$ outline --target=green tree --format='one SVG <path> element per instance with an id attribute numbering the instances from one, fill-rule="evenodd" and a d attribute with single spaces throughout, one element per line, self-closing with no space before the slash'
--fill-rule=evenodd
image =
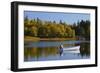
<path id="1" fill-rule="evenodd" d="M 34 25 L 31 29 L 31 34 L 33 37 L 37 37 L 37 27 L 34 27 Z"/>
<path id="2" fill-rule="evenodd" d="M 63 37 L 68 38 L 72 38 L 78 36 L 82 36 L 89 39 L 90 35 L 90 22 L 88 21 L 83 21 L 83 20 L 79 22 L 79 20 L 77 25 L 74 23 L 73 25 L 69 25 L 64 22 L 63 22 L 60 20 L 58 24 L 56 21 L 50 22 L 52 21 L 43 21 L 38 18 L 36 19 L 28 19 L 28 17 L 25 17 L 24 22 L 24 35 L 26 36 L 30 36 L 44 38 L 65 38 Z"/>

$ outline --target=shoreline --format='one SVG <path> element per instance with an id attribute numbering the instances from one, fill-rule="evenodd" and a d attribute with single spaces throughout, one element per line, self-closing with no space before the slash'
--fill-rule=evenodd
<path id="1" fill-rule="evenodd" d="M 24 41 L 59 41 L 72 40 L 76 40 L 76 38 L 41 38 L 35 37 L 25 36 L 24 39 Z"/>

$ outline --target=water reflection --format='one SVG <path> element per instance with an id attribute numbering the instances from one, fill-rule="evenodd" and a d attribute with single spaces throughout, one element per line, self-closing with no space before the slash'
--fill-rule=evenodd
<path id="1" fill-rule="evenodd" d="M 86 56 L 90 56 L 90 43 L 82 43 L 81 42 L 80 47 L 81 45 L 80 52 L 81 57 Z"/>
<path id="2" fill-rule="evenodd" d="M 39 61 L 54 60 L 60 60 L 75 59 L 79 59 L 90 58 L 90 43 L 79 43 L 81 44 L 77 43 L 79 44 L 64 44 L 64 47 L 68 47 L 80 45 L 80 51 L 79 49 L 80 53 L 76 54 L 77 53 L 64 53 L 64 51 L 59 51 L 60 46 L 52 46 L 50 47 L 51 46 L 46 47 L 48 46 L 44 47 L 36 47 L 28 46 L 24 47 L 24 61 Z"/>

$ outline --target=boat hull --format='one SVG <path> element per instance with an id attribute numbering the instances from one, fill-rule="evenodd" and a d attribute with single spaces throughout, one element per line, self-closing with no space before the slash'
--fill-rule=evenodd
<path id="1" fill-rule="evenodd" d="M 63 48 L 63 51 L 75 51 L 80 50 L 80 46 L 75 46 L 75 47 Z"/>

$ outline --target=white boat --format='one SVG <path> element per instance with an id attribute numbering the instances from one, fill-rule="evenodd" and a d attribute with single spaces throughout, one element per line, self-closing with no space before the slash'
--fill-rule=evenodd
<path id="1" fill-rule="evenodd" d="M 72 47 L 68 47 L 68 48 L 63 47 L 63 51 L 78 51 L 80 48 L 80 46 L 76 46 Z"/>
<path id="2" fill-rule="evenodd" d="M 71 53 L 76 54 L 80 53 L 80 50 L 77 50 L 73 51 L 63 51 L 64 55 L 66 53 Z"/>

